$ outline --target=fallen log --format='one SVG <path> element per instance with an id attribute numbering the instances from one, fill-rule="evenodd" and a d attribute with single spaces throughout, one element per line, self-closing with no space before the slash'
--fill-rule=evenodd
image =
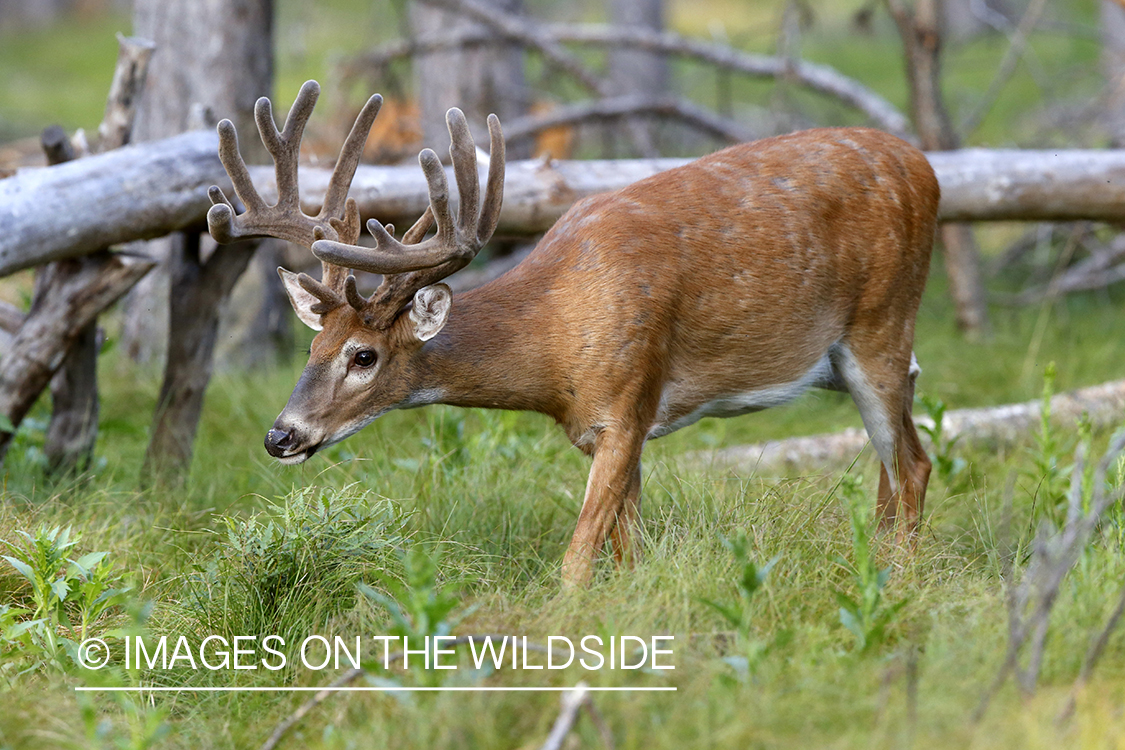
<path id="1" fill-rule="evenodd" d="M 133 146 L 52 167 L 25 169 L 0 182 L 0 276 L 59 258 L 79 256 L 112 244 L 151 238 L 203 224 L 208 207 L 207 188 L 217 184 L 229 193 L 229 182 L 217 156 L 217 135 L 201 131 Z M 928 154 L 942 188 L 941 220 L 960 222 L 1006 220 L 1054 221 L 1087 220 L 1125 222 L 1125 150 L 965 150 Z M 612 190 L 690 161 L 682 158 L 547 162 L 530 160 L 508 163 L 504 205 L 497 234 L 527 237 L 547 230 L 575 201 L 592 194 Z M 362 216 L 409 227 L 428 205 L 427 185 L 419 167 L 413 166 L 360 166 L 350 194 L 358 200 Z M 331 174 L 326 169 L 303 168 L 300 175 L 305 212 L 316 213 Z M 277 199 L 272 167 L 251 167 L 251 176 L 266 200 Z"/>
<path id="2" fill-rule="evenodd" d="M 215 132 L 198 131 L 154 142 L 130 146 L 46 168 L 21 169 L 15 176 L 0 181 L 0 225 L 6 230 L 0 234 L 0 276 L 59 259 L 84 255 L 114 244 L 158 237 L 189 226 L 202 224 L 210 204 L 205 193 L 208 185 L 228 183 L 217 155 L 218 139 Z"/>
<path id="3" fill-rule="evenodd" d="M 838 433 L 795 438 L 693 453 L 690 459 L 714 466 L 747 472 L 805 470 L 819 467 L 849 464 L 868 444 L 867 434 L 862 428 L 849 428 Z M 945 413 L 942 425 L 945 438 L 967 445 L 993 447 L 1011 445 L 1025 438 L 1039 427 L 1041 402 L 1037 401 L 983 408 L 951 410 Z M 1086 414 L 1094 428 L 1111 428 L 1125 424 L 1125 379 L 1055 395 L 1051 400 L 1051 418 L 1054 425 L 1075 426 L 1082 415 Z M 918 416 L 915 421 L 919 426 L 933 427 L 933 419 Z M 929 445 L 928 436 L 919 431 L 923 442 Z"/>

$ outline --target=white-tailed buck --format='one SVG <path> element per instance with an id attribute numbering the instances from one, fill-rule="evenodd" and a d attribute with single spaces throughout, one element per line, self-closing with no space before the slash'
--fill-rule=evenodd
<path id="1" fill-rule="evenodd" d="M 264 97 L 256 107 L 258 128 L 276 163 L 279 203 L 268 207 L 252 186 L 230 121 L 219 123 L 221 157 L 246 210 L 239 216 L 220 190 L 212 187 L 209 227 L 218 242 L 265 234 L 306 245 L 324 263 L 321 281 L 279 269 L 298 317 L 316 331 L 309 363 L 264 444 L 283 463 L 301 463 L 322 448 L 350 436 L 389 410 L 433 404 L 536 411 L 553 417 L 593 462 L 577 527 L 563 563 L 563 585 L 583 585 L 608 538 L 618 561 L 631 562 L 638 552 L 643 444 L 707 417 L 738 415 L 785 403 L 811 387 L 847 390 L 855 400 L 882 466 L 878 505 L 882 520 L 904 540 L 919 523 L 930 467 L 910 415 L 917 368 L 912 355 L 914 324 L 929 265 L 940 191 L 925 155 L 900 139 L 872 129 L 817 129 L 738 145 L 571 207 L 518 267 L 483 287 L 454 296 L 441 280 L 469 263 L 499 222 L 504 178 L 504 144 L 498 120 L 490 116 L 491 156 L 482 206 L 475 147 L 461 111 L 450 110 L 451 157 L 460 199 L 458 217 L 451 216 L 446 175 L 433 150 L 420 153 L 432 203 L 417 223 L 397 242 L 393 227 L 369 220 L 377 247 L 358 247 L 359 213 L 346 194 L 381 98 L 371 97 L 344 144 L 323 208 L 315 218 L 301 213 L 296 186 L 300 136 L 319 92 L 314 81 L 302 88 L 280 134 Z M 361 297 L 347 268 L 385 275 L 371 298 Z M 434 222 L 436 235 L 422 239 Z"/>

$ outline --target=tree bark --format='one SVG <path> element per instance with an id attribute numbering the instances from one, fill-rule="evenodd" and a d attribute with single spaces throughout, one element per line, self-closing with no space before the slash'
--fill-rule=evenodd
<path id="1" fill-rule="evenodd" d="M 1120 147 L 1125 144 L 1125 6 L 1116 0 L 1101 0 L 1102 57 L 1102 66 L 1106 84 L 1106 103 L 1104 112 L 1105 124 L 1113 146 Z"/>
<path id="2" fill-rule="evenodd" d="M 230 188 L 215 153 L 218 141 L 212 134 L 198 132 L 147 145 L 131 147 L 52 168 L 27 169 L 0 183 L 0 216 L 7 231 L 0 235 L 0 276 L 59 258 L 84 255 L 108 244 L 117 244 L 203 224 L 207 208 L 206 189 L 211 183 Z M 927 154 L 942 187 L 941 218 L 945 221 L 1125 221 L 1125 150 L 1067 150 L 965 149 Z M 650 160 L 516 161 L 508 163 L 502 231 L 523 236 L 544 230 L 576 200 L 591 194 L 616 189 L 653 174 L 688 163 L 690 159 L 671 158 Z M 425 181 L 417 166 L 387 167 L 359 166 L 351 191 L 364 217 L 375 217 L 401 225 L 419 216 L 429 201 Z M 331 173 L 325 169 L 301 168 L 302 209 L 317 212 Z M 251 174 L 266 200 L 277 200 L 272 167 L 250 167 Z M 99 195 L 96 204 L 84 196 Z"/>
<path id="3" fill-rule="evenodd" d="M 15 176 L 0 181 L 0 225 L 6 230 L 0 234 L 0 275 L 68 257 L 85 254 L 122 242 L 156 237 L 190 226 L 204 226 L 206 212 L 210 205 L 205 192 L 209 185 L 230 186 L 217 155 L 218 139 L 214 132 L 195 132 L 149 144 L 131 146 L 52 167 L 20 170 Z"/>
<path id="4" fill-rule="evenodd" d="M 286 265 L 286 242 L 268 237 L 260 241 L 246 272 L 242 274 L 220 314 L 220 337 L 216 347 L 216 361 L 220 368 L 227 366 L 243 370 L 272 367 L 291 361 L 294 350 L 294 341 L 291 323 L 291 305 L 283 286 L 279 282 L 277 267 Z M 305 248 L 296 248 L 307 258 L 314 260 Z"/>
<path id="5" fill-rule="evenodd" d="M 530 102 L 524 72 L 524 51 L 519 46 L 494 38 L 490 44 L 456 49 L 419 56 L 414 62 L 414 88 L 419 107 L 424 143 L 429 144 L 444 158 L 446 153 L 439 146 L 450 141 L 445 119 L 448 108 L 458 107 L 465 113 L 474 138 L 481 143 L 488 143 L 488 133 L 485 124 L 488 114 L 495 113 L 502 121 L 514 119 L 527 113 Z M 415 1 L 410 8 L 411 27 L 415 36 L 431 35 L 436 31 L 462 31 L 487 34 L 488 28 L 456 12 Z M 522 0 L 487 0 L 496 14 L 518 14 L 522 8 Z M 518 147 L 512 158 L 523 158 L 530 154 L 526 147 Z"/>
<path id="6" fill-rule="evenodd" d="M 664 95 L 668 88 L 668 70 L 665 56 L 656 52 L 624 48 L 611 48 L 608 58 L 609 77 L 613 88 L 618 95 L 639 95 L 647 97 L 658 97 Z M 664 30 L 664 0 L 608 0 L 610 23 L 615 27 L 630 29 L 640 29 L 657 34 Z M 651 141 L 659 145 L 658 130 L 654 123 L 639 121 L 634 117 L 634 127 L 643 128 Z"/>
<path id="7" fill-rule="evenodd" d="M 244 135 L 243 156 L 250 160 L 260 159 L 265 149 L 252 137 L 255 100 L 271 92 L 273 76 L 272 30 L 273 0 L 137 0 L 134 9 L 135 28 L 156 41 L 159 49 L 150 72 L 144 105 L 137 116 L 138 139 L 160 138 L 184 131 L 207 113 L 202 119 L 230 118 Z M 133 325 L 122 332 L 127 351 L 165 353 L 164 381 L 143 470 L 145 480 L 179 480 L 187 474 L 205 389 L 210 377 L 220 310 L 247 264 L 256 243 L 221 247 L 203 264 L 198 233 L 172 238 L 165 247 L 167 280 L 154 277 L 151 290 L 139 290 L 129 301 L 126 319 L 134 323 L 150 320 L 154 325 Z"/>
<path id="8" fill-rule="evenodd" d="M 40 281 L 41 293 L 36 295 L 30 311 L 0 362 L 0 414 L 7 418 L 13 428 L 17 428 L 62 363 L 68 349 L 83 329 L 96 319 L 97 315 L 131 288 L 154 265 L 149 260 L 129 256 L 98 253 L 81 258 L 58 262 L 49 267 L 49 277 Z M 0 462 L 6 453 L 14 433 L 0 427 Z"/>
<path id="9" fill-rule="evenodd" d="M 943 6 L 942 0 L 916 0 L 913 9 L 908 9 L 901 0 L 887 0 L 902 39 L 914 121 L 923 149 L 930 151 L 952 150 L 958 147 L 958 138 L 947 111 L 941 89 L 940 58 L 942 33 L 939 22 Z M 939 232 L 959 326 L 968 333 L 978 335 L 988 331 L 988 316 L 978 250 L 970 227 L 947 223 Z"/>
<path id="10" fill-rule="evenodd" d="M 749 53 L 720 44 L 665 31 L 658 33 L 642 28 L 623 28 L 597 24 L 547 24 L 539 27 L 543 36 L 556 42 L 605 48 L 622 47 L 663 55 L 681 56 L 725 70 L 756 78 L 783 79 L 836 99 L 862 112 L 875 126 L 910 140 L 909 123 L 906 117 L 880 95 L 829 66 L 801 60 L 795 62 L 776 56 Z M 430 52 L 444 51 L 463 46 L 479 46 L 490 42 L 492 38 L 481 32 L 444 32 L 414 39 L 388 43 L 345 62 L 341 68 L 343 80 L 347 84 L 365 73 L 371 80 L 380 80 L 386 67 L 392 62 Z M 535 36 L 510 36 L 513 42 L 537 49 Z M 544 60 L 560 72 L 576 76 L 575 72 L 548 57 Z"/>
<path id="11" fill-rule="evenodd" d="M 205 263 L 200 258 L 201 236 L 197 233 L 175 234 L 170 260 L 172 293 L 169 306 L 172 324 L 162 386 L 155 414 L 152 432 L 141 473 L 143 485 L 176 484 L 185 480 L 190 468 L 193 445 L 202 409 L 204 395 L 211 376 L 221 306 L 250 260 L 256 242 L 245 242 L 217 247 Z"/>
<path id="12" fill-rule="evenodd" d="M 273 75 L 272 30 L 273 0 L 136 0 L 134 7 L 134 31 L 155 41 L 159 51 L 154 57 L 136 124 L 136 140 L 145 141 L 172 136 L 221 118 L 230 118 L 244 135 L 254 134 L 253 107 L 258 97 L 271 94 Z M 169 266 L 164 262 L 126 298 L 122 344 L 128 355 L 141 362 L 160 362 L 165 353 L 171 322 L 168 316 Z M 265 151 L 256 137 L 244 137 L 243 153 L 250 163 L 266 161 Z M 165 238 L 149 244 L 144 251 L 159 260 L 170 256 L 170 239 Z"/>
<path id="13" fill-rule="evenodd" d="M 92 459 L 98 431 L 99 401 L 97 382 L 97 360 L 101 338 L 95 318 L 78 333 L 67 353 L 62 365 L 51 380 L 52 413 L 45 437 L 44 450 L 50 471 L 60 473 L 85 469 Z M 149 40 L 119 36 L 119 55 L 99 133 L 97 149 L 103 152 L 125 146 L 131 137 L 138 98 L 143 88 L 154 46 Z M 42 140 L 50 164 L 72 160 L 75 155 L 61 129 L 48 128 Z"/>
<path id="14" fill-rule="evenodd" d="M 217 184 L 230 193 L 230 184 L 217 157 L 217 137 L 212 133 L 196 132 L 152 143 L 131 146 L 54 167 L 26 169 L 0 182 L 0 276 L 57 259 L 84 255 L 109 245 L 158 236 L 187 227 L 203 226 L 207 209 L 206 187 Z M 1069 150 L 965 149 L 927 153 L 941 186 L 940 219 L 949 222 L 1006 221 L 1091 221 L 1125 222 L 1125 150 Z M 504 206 L 498 232 L 510 236 L 528 236 L 545 231 L 576 201 L 591 194 L 615 190 L 664 170 L 687 164 L 689 159 L 671 158 L 650 160 L 514 161 L 507 164 Z M 429 203 L 425 180 L 418 166 L 359 166 L 349 194 L 357 200 L 362 216 L 409 227 Z M 301 168 L 302 210 L 317 213 L 331 174 L 327 169 Z M 250 167 L 251 176 L 266 201 L 276 201 L 273 170 L 268 167 Z"/>

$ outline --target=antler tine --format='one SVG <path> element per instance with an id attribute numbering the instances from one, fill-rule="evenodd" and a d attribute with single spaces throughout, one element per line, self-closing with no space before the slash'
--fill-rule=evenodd
<path id="1" fill-rule="evenodd" d="M 484 203 L 481 209 L 477 231 L 478 242 L 482 245 L 490 239 L 498 224 L 502 205 L 506 160 L 505 142 L 499 118 L 494 114 L 490 114 L 487 121 L 490 135 L 490 149 L 489 168 L 486 186 Z"/>
<path id="2" fill-rule="evenodd" d="M 255 105 L 255 118 L 263 143 L 273 159 L 278 190 L 278 203 L 267 206 L 253 186 L 238 147 L 237 134 L 229 119 L 219 123 L 220 157 L 247 211 L 236 217 L 234 207 L 219 188 L 213 186 L 208 193 L 213 205 L 208 214 L 208 223 L 212 236 L 219 242 L 226 243 L 250 237 L 273 236 L 308 247 L 319 239 L 336 240 L 339 236 L 331 220 L 339 217 L 345 208 L 345 199 L 361 155 L 366 138 L 382 103 L 380 95 L 372 96 L 365 105 L 344 144 L 321 209 L 317 216 L 311 217 L 301 212 L 298 179 L 298 162 L 301 138 L 319 95 L 319 84 L 309 80 L 301 88 L 288 114 L 283 130 L 279 132 L 274 122 L 271 102 L 263 96 Z"/>
<path id="3" fill-rule="evenodd" d="M 403 240 L 403 244 L 415 244 L 421 241 L 434 223 L 432 208 L 428 205 L 424 213 L 404 235 Z M 387 225 L 388 232 L 393 233 L 392 229 L 394 225 Z"/>
<path id="4" fill-rule="evenodd" d="M 348 198 L 345 204 L 343 219 L 333 218 L 329 219 L 329 224 L 342 242 L 357 243 L 361 232 L 361 225 L 358 207 L 354 199 Z M 344 283 L 350 272 L 347 268 L 322 260 L 322 283 L 330 289 L 340 292 L 344 289 Z M 314 235 L 317 240 L 324 239 L 324 231 L 319 227 L 314 230 Z"/>
<path id="5" fill-rule="evenodd" d="M 366 225 L 378 243 L 374 249 L 325 240 L 314 243 L 313 253 L 322 259 L 354 269 L 383 274 L 399 274 L 442 266 L 454 260 L 457 264 L 455 270 L 468 264 L 491 235 L 502 198 L 503 172 L 503 145 L 498 120 L 494 127 L 490 120 L 490 132 L 493 145 L 500 144 L 498 158 L 491 158 L 488 186 L 486 226 L 481 226 L 479 213 L 479 192 L 475 145 L 462 113 L 454 108 L 447 113 L 447 122 L 451 137 L 450 151 L 461 197 L 461 205 L 456 226 L 449 212 L 448 199 L 448 181 L 437 157 L 430 148 L 423 150 L 418 157 L 427 181 L 430 198 L 430 212 L 437 225 L 437 234 L 430 239 L 416 244 L 399 243 L 376 219 Z"/>
<path id="6" fill-rule="evenodd" d="M 462 236 L 476 239 L 476 230 L 479 214 L 479 179 L 476 157 L 476 146 L 463 113 L 459 109 L 453 108 L 447 111 L 447 125 L 451 136 L 450 155 L 454 170 L 459 196 L 459 203 L 457 229 Z"/>
<path id="7" fill-rule="evenodd" d="M 345 304 L 345 298 L 338 292 L 304 273 L 297 274 L 297 280 L 301 287 L 320 301 L 310 309 L 313 313 L 324 315 Z"/>
<path id="8" fill-rule="evenodd" d="M 339 215 L 360 160 L 370 131 L 383 103 L 381 95 L 375 94 L 368 99 L 357 118 L 342 147 L 330 180 L 324 201 L 318 217 L 334 217 Z M 358 223 L 356 241 L 358 241 Z"/>
<path id="9" fill-rule="evenodd" d="M 355 277 L 349 274 L 346 279 L 344 287 L 345 297 L 348 303 L 359 313 L 364 313 L 368 305 L 369 301 L 360 294 L 357 289 Z"/>

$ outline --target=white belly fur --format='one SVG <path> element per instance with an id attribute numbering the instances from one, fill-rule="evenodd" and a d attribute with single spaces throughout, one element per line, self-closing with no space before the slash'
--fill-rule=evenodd
<path id="1" fill-rule="evenodd" d="M 658 438 L 692 424 L 705 417 L 732 417 L 781 405 L 794 400 L 811 387 L 832 381 L 834 373 L 832 363 L 827 353 L 802 376 L 795 381 L 716 398 L 698 407 L 688 414 L 669 424 L 666 419 L 670 402 L 676 397 L 674 383 L 666 386 L 661 398 L 661 403 L 656 423 L 649 430 L 648 439 Z"/>

